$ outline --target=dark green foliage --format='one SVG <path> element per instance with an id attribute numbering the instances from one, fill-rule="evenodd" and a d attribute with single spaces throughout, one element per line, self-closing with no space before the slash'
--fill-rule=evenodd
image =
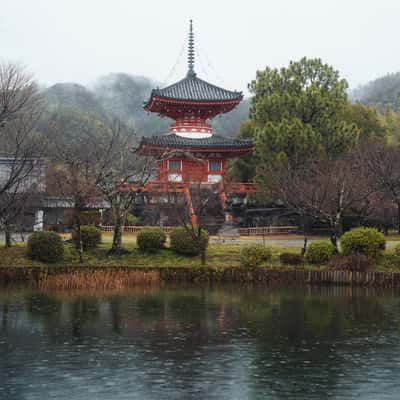
<path id="1" fill-rule="evenodd" d="M 139 232 L 137 236 L 137 244 L 140 250 L 147 252 L 156 252 L 164 247 L 166 240 L 166 235 L 162 229 L 158 228 L 152 228 L 150 229 L 144 229 Z"/>
<path id="2" fill-rule="evenodd" d="M 337 156 L 353 146 L 357 137 L 357 129 L 354 124 L 345 121 L 344 116 L 348 103 L 346 90 L 347 82 L 339 77 L 339 73 L 330 66 L 322 63 L 321 59 L 310 59 L 304 58 L 296 62 L 291 62 L 287 68 L 275 69 L 267 68 L 258 72 L 255 80 L 251 82 L 250 89 L 253 95 L 249 118 L 255 123 L 256 135 L 257 155 L 260 159 L 261 164 L 275 162 L 290 162 L 300 163 L 305 157 L 326 155 Z"/>
<path id="3" fill-rule="evenodd" d="M 359 131 L 360 136 L 364 139 L 379 138 L 385 138 L 388 133 L 388 129 L 384 119 L 378 112 L 375 108 L 358 103 L 349 103 L 346 111 L 345 118 L 347 122 L 352 123 L 356 125 Z"/>
<path id="4" fill-rule="evenodd" d="M 55 262 L 59 261 L 63 259 L 64 251 L 64 247 L 62 239 L 57 233 L 53 232 L 34 232 L 29 236 L 27 244 L 27 256 L 32 259 L 44 262 Z"/>
<path id="5" fill-rule="evenodd" d="M 395 246 L 393 250 L 393 256 L 396 260 L 396 261 L 400 262 L 400 244 L 399 244 Z"/>
<path id="6" fill-rule="evenodd" d="M 170 237 L 171 249 L 180 254 L 187 255 L 196 255 L 200 254 L 200 250 L 208 246 L 209 239 L 209 235 L 207 231 L 203 229 L 201 231 L 201 235 L 199 238 L 197 230 L 191 231 L 191 228 L 177 227 L 172 230 Z"/>
<path id="7" fill-rule="evenodd" d="M 246 246 L 241 250 L 240 260 L 243 267 L 249 268 L 253 268 L 257 267 L 264 262 L 270 260 L 272 256 L 272 252 L 270 248 L 261 245 L 255 244 L 254 245 Z"/>
<path id="8" fill-rule="evenodd" d="M 370 258 L 363 254 L 357 253 L 352 253 L 348 255 L 337 255 L 333 256 L 329 263 L 330 268 L 336 270 L 350 271 L 359 272 L 363 272 L 367 271 L 370 267 L 372 263 Z"/>
<path id="9" fill-rule="evenodd" d="M 399 268 L 400 264 L 400 243 L 393 248 L 391 252 L 383 257 L 381 261 L 386 267 L 391 268 Z"/>
<path id="10" fill-rule="evenodd" d="M 330 242 L 326 241 L 317 241 L 311 243 L 308 247 L 305 254 L 306 261 L 311 264 L 326 264 L 331 258 L 335 251 L 334 246 Z"/>
<path id="11" fill-rule="evenodd" d="M 91 225 L 85 225 L 81 227 L 81 237 L 83 250 L 87 250 L 95 248 L 101 243 L 101 230 L 95 226 Z M 72 234 L 72 239 L 76 247 L 78 246 L 77 240 L 77 234 L 75 230 Z"/>
<path id="12" fill-rule="evenodd" d="M 352 229 L 341 236 L 340 241 L 342 251 L 345 255 L 353 253 L 360 253 L 365 255 L 373 259 L 379 257 L 383 252 L 385 250 L 386 242 L 384 235 L 375 228 L 362 227 Z"/>
<path id="13" fill-rule="evenodd" d="M 292 253 L 281 253 L 279 257 L 280 261 L 282 264 L 293 265 L 301 265 L 303 262 L 304 261 L 302 256 L 300 254 Z"/>
<path id="14" fill-rule="evenodd" d="M 231 161 L 229 165 L 229 173 L 230 177 L 237 181 L 244 182 L 251 182 L 255 176 L 257 163 L 258 161 L 254 152 L 246 154 Z M 236 136 L 239 139 L 255 139 L 255 124 L 250 120 L 244 120 L 240 126 L 240 130 Z"/>

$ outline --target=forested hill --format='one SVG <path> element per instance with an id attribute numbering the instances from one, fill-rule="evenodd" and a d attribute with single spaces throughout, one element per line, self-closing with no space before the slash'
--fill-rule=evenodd
<path id="1" fill-rule="evenodd" d="M 400 72 L 393 73 L 383 76 L 355 89 L 351 93 L 352 100 L 359 101 L 364 104 L 374 106 L 383 112 L 388 106 L 397 111 L 400 111 Z"/>
<path id="2" fill-rule="evenodd" d="M 148 99 L 152 88 L 158 84 L 144 77 L 137 77 L 122 73 L 117 73 L 98 78 L 89 88 L 75 83 L 58 83 L 44 90 L 44 93 L 49 110 L 53 111 L 64 108 L 71 109 L 94 116 L 100 119 L 112 119 L 117 118 L 126 124 L 134 128 L 137 136 L 148 136 L 167 132 L 169 124 L 168 120 L 144 111 L 142 107 L 143 102 Z M 213 122 L 215 132 L 224 135 L 233 135 L 238 132 L 241 120 L 247 119 L 249 110 L 249 100 L 244 100 L 236 109 L 229 113 L 216 118 Z"/>

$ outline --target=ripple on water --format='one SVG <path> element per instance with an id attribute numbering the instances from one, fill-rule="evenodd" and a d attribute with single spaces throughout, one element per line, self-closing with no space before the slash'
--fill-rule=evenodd
<path id="1" fill-rule="evenodd" d="M 67 400 L 178 399 L 319 399 L 328 397 L 334 399 L 398 399 L 398 384 L 400 376 L 400 334 L 399 313 L 400 297 L 395 293 L 336 291 L 334 296 L 329 293 L 289 289 L 272 291 L 264 288 L 228 289 L 221 288 L 195 289 L 165 288 L 154 294 L 125 293 L 119 297 L 46 294 L 17 290 L 0 297 L 0 399 L 48 399 Z"/>

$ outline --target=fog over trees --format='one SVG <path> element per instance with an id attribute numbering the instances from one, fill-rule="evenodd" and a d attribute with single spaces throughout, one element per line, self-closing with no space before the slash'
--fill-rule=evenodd
<path id="1" fill-rule="evenodd" d="M 48 109 L 52 112 L 66 108 L 75 110 L 89 115 L 103 121 L 117 119 L 134 130 L 137 137 L 167 133 L 170 122 L 167 118 L 160 118 L 156 115 L 144 112 L 142 105 L 148 98 L 152 89 L 158 87 L 157 83 L 144 77 L 138 77 L 122 73 L 115 73 L 98 78 L 93 84 L 86 86 L 75 83 L 58 83 L 43 90 Z M 249 106 L 248 100 L 244 100 L 237 108 L 230 113 L 216 118 L 212 123 L 217 134 L 226 135 L 234 135 L 239 129 L 241 121 L 248 118 Z"/>
<path id="2" fill-rule="evenodd" d="M 376 107 L 380 112 L 384 112 L 388 107 L 398 112 L 400 109 L 400 72 L 387 74 L 355 89 L 351 91 L 351 98 L 364 104 Z"/>

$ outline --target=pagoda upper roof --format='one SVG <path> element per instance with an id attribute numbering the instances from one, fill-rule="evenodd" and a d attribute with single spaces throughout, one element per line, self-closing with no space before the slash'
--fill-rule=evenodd
<path id="1" fill-rule="evenodd" d="M 155 97 L 160 98 L 164 98 L 172 101 L 173 99 L 199 102 L 218 102 L 235 101 L 239 102 L 242 100 L 243 96 L 242 92 L 227 90 L 207 82 L 199 78 L 193 73 L 188 73 L 188 75 L 183 79 L 171 85 L 161 89 L 156 89 L 152 90 L 150 98 L 144 107 L 149 107 Z"/>
<path id="2" fill-rule="evenodd" d="M 250 151 L 253 147 L 253 141 L 249 140 L 237 139 L 223 136 L 215 135 L 214 134 L 208 137 L 202 138 L 191 138 L 174 134 L 166 134 L 168 135 L 163 135 L 147 137 L 143 137 L 140 144 L 139 148 L 146 146 L 161 148 L 176 149 L 187 149 L 196 150 L 201 149 L 210 151 L 211 150 L 241 150 Z"/>
<path id="3" fill-rule="evenodd" d="M 175 83 L 163 88 L 157 88 L 152 90 L 150 97 L 144 104 L 144 110 L 152 112 L 157 112 L 162 115 L 166 115 L 172 118 L 177 117 L 176 112 L 171 111 L 175 102 L 181 111 L 182 103 L 189 103 L 190 107 L 194 102 L 198 107 L 198 111 L 203 110 L 207 107 L 205 118 L 211 118 L 218 114 L 230 111 L 242 100 L 243 96 L 242 92 L 236 91 L 232 91 L 219 87 L 197 77 L 194 67 L 195 54 L 194 45 L 194 38 L 192 22 L 190 19 L 190 25 L 188 51 L 188 71 L 186 77 Z"/>

